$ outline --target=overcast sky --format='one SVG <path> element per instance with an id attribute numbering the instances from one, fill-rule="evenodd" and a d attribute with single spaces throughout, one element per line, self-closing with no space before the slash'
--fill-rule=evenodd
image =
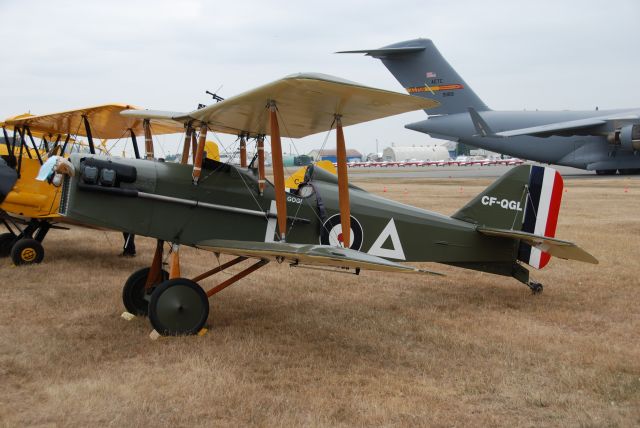
<path id="1" fill-rule="evenodd" d="M 403 92 L 403 88 L 378 60 L 358 55 L 334 55 L 334 51 L 375 48 L 416 37 L 431 38 L 448 61 L 492 109 L 543 109 L 547 110 L 640 107 L 640 0 L 578 1 L 407 1 L 280 1 L 128 0 L 90 1 L 0 0 L 0 39 L 3 43 L 4 60 L 0 68 L 0 117 L 27 112 L 40 114 L 109 102 L 130 103 L 144 108 L 189 111 L 199 103 L 211 103 L 203 91 L 220 89 L 219 94 L 228 97 L 292 73 L 306 71 L 323 72 L 381 88 Z M 365 153 L 374 152 L 377 138 L 380 146 L 428 144 L 427 135 L 404 129 L 404 124 L 427 118 L 421 111 L 346 128 L 347 145 Z M 301 153 L 320 146 L 325 135 L 316 135 L 295 143 Z"/>

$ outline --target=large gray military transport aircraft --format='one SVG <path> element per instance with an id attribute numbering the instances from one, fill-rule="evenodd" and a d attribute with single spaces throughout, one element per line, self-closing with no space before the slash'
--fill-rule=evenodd
<path id="1" fill-rule="evenodd" d="M 539 293 L 541 285 L 530 280 L 525 264 L 541 270 L 552 256 L 594 263 L 598 260 L 574 244 L 554 238 L 562 193 L 562 177 L 552 168 L 524 165 L 511 170 L 450 217 L 411 207 L 373 195 L 348 183 L 343 127 L 395 114 L 438 106 L 437 102 L 364 86 L 326 75 L 302 74 L 294 75 L 189 113 L 131 110 L 121 113 L 131 118 L 172 120 L 186 125 L 184 154 L 188 154 L 190 135 L 200 129 L 193 165 L 186 164 L 187 156 L 179 163 L 75 154 L 67 161 L 61 157 L 43 166 L 43 174 L 54 182 L 63 181 L 60 214 L 77 222 L 157 238 L 157 247 L 151 266 L 133 273 L 123 287 L 123 302 L 130 313 L 148 316 L 157 333 L 169 335 L 197 333 L 207 320 L 209 311 L 208 298 L 272 260 L 298 267 L 331 268 L 358 274 L 360 269 L 413 273 L 432 273 L 397 262 L 436 262 L 513 277 Z M 282 164 L 281 136 L 299 138 L 335 128 L 338 157 L 338 176 L 311 166 L 296 191 L 285 191 Z M 240 167 L 202 159 L 207 130 L 237 134 L 242 148 L 248 138 L 257 140 L 258 156 L 247 166 L 242 154 Z M 214 262 L 214 268 L 193 278 L 181 277 L 178 258 L 179 244 L 236 257 L 225 263 Z M 247 259 L 257 259 L 255 263 L 205 292 L 197 282 Z M 274 184 L 264 177 L 264 135 L 271 136 Z M 170 272 L 161 271 L 164 242 L 172 242 Z M 57 180 L 55 174 L 64 174 L 64 180 Z"/>
<path id="2" fill-rule="evenodd" d="M 380 60 L 410 94 L 440 102 L 439 106 L 428 111 L 429 119 L 409 124 L 406 128 L 429 134 L 433 137 L 454 141 L 529 160 L 590 170 L 594 170 L 598 174 L 640 174 L 640 108 L 592 111 L 493 111 L 483 102 L 442 56 L 430 39 L 416 39 L 392 44 L 378 49 L 347 51 L 337 53 L 362 53 Z"/>

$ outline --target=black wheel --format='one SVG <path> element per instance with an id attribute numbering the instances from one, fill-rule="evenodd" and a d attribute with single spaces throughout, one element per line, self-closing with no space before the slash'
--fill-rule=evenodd
<path id="1" fill-rule="evenodd" d="M 12 246 L 13 246 L 17 239 L 16 235 L 7 232 L 0 234 L 0 257 L 7 257 L 10 255 Z"/>
<path id="2" fill-rule="evenodd" d="M 162 282 L 153 292 L 149 304 L 149 318 L 153 327 L 159 334 L 172 336 L 197 334 L 206 323 L 209 312 L 208 298 L 205 292 L 197 283 L 185 278 L 176 278 Z"/>
<path id="3" fill-rule="evenodd" d="M 15 242 L 11 249 L 10 257 L 15 265 L 24 265 L 40 263 L 44 257 L 44 249 L 41 243 L 34 239 L 30 238 L 24 238 Z"/>
<path id="4" fill-rule="evenodd" d="M 533 294 L 538 294 L 543 292 L 543 285 L 540 283 L 535 282 L 531 282 L 529 285 L 530 288 Z"/>
<path id="5" fill-rule="evenodd" d="M 146 316 L 148 312 L 148 306 L 151 292 L 153 291 L 154 287 L 152 287 L 149 293 L 145 293 L 145 287 L 150 268 L 146 267 L 138 270 L 131 274 L 124 284 L 122 295 L 123 303 L 128 312 L 140 316 Z M 168 271 L 162 270 L 162 274 L 159 283 L 166 281 L 169 277 Z"/>

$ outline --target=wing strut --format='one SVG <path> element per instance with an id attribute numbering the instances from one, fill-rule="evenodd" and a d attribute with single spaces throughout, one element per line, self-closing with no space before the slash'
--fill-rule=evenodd
<path id="1" fill-rule="evenodd" d="M 203 124 L 200 129 L 200 133 L 197 146 L 193 168 L 192 179 L 194 185 L 197 185 L 201 174 L 201 170 L 202 166 L 204 149 L 206 141 L 207 131 L 207 125 Z"/>
<path id="2" fill-rule="evenodd" d="M 25 125 L 23 132 L 23 136 L 26 132 L 26 134 L 29 138 L 32 144 L 32 146 L 36 154 L 40 164 L 42 165 L 43 163 L 42 156 L 41 158 L 40 152 L 34 140 L 31 132 L 29 127 Z"/>
<path id="3" fill-rule="evenodd" d="M 264 142 L 264 137 L 265 136 L 261 135 L 257 137 L 257 143 L 256 141 L 257 146 L 258 158 L 258 183 L 261 197 L 263 195 L 265 187 L 265 165 Z"/>
<path id="4" fill-rule="evenodd" d="M 191 134 L 191 151 L 192 163 L 196 163 L 195 162 L 197 147 L 197 142 L 196 133 L 194 129 Z"/>
<path id="5" fill-rule="evenodd" d="M 129 132 L 130 130 L 130 135 L 132 142 L 133 149 L 134 151 L 134 155 L 136 159 L 140 159 L 140 155 L 136 136 L 134 131 L 130 127 Z"/>
<path id="6" fill-rule="evenodd" d="M 57 134 L 56 140 L 53 143 L 52 149 L 48 151 L 47 157 L 56 154 L 56 150 L 59 148 L 59 144 L 61 139 L 61 134 Z"/>
<path id="7" fill-rule="evenodd" d="M 84 123 L 86 136 L 88 141 L 90 152 L 91 154 L 95 154 L 95 148 L 92 135 L 91 128 L 87 115 L 82 115 L 82 118 Z"/>
<path id="8" fill-rule="evenodd" d="M 47 153 L 49 152 L 49 148 L 48 141 L 45 134 L 41 138 L 42 143 L 44 146 L 45 152 Z"/>
<path id="9" fill-rule="evenodd" d="M 285 185 L 280 133 L 277 115 L 276 103 L 272 100 L 269 104 L 272 157 L 272 165 L 274 180 L 275 194 L 279 232 L 281 241 L 285 241 L 287 216 L 286 215 L 286 204 Z"/>
<path id="10" fill-rule="evenodd" d="M 193 128 L 189 125 L 187 125 L 187 128 L 185 132 L 185 136 L 184 140 L 182 156 L 181 161 L 182 164 L 187 164 L 190 150 L 191 139 L 191 135 L 193 131 Z"/>
<path id="11" fill-rule="evenodd" d="M 64 154 L 65 152 L 71 137 L 70 134 L 66 134 L 65 140 L 63 144 L 62 148 L 60 152 L 60 156 L 64 156 Z"/>
<path id="12" fill-rule="evenodd" d="M 339 202 L 341 225 L 342 244 L 344 248 L 350 248 L 350 209 L 347 168 L 346 151 L 343 129 L 340 115 L 335 114 L 336 123 L 337 145 L 337 164 L 338 180 Z"/>
<path id="13" fill-rule="evenodd" d="M 143 124 L 145 141 L 145 145 L 146 159 L 154 159 L 154 150 L 152 136 L 151 132 L 150 119 L 144 119 Z"/>
<path id="14" fill-rule="evenodd" d="M 10 144 L 10 140 L 7 132 L 5 127 L 3 125 L 2 129 L 6 146 L 7 148 L 8 157 L 13 160 L 12 161 L 15 165 L 15 153 L 14 153 L 12 145 Z"/>
<path id="15" fill-rule="evenodd" d="M 240 137 L 240 165 L 243 169 L 247 167 L 247 160 L 246 141 L 245 136 L 243 133 Z"/>

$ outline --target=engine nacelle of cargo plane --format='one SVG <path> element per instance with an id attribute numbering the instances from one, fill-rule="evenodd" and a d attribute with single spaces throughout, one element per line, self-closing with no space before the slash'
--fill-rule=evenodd
<path id="1" fill-rule="evenodd" d="M 631 151 L 640 151 L 640 124 L 631 124 L 625 126 L 610 133 L 607 137 L 609 143 L 618 146 L 624 150 Z"/>
<path id="2" fill-rule="evenodd" d="M 640 150 L 640 124 L 635 124 L 631 125 L 627 125 L 621 128 L 619 137 L 621 142 L 622 148 L 626 150 L 636 151 Z"/>

